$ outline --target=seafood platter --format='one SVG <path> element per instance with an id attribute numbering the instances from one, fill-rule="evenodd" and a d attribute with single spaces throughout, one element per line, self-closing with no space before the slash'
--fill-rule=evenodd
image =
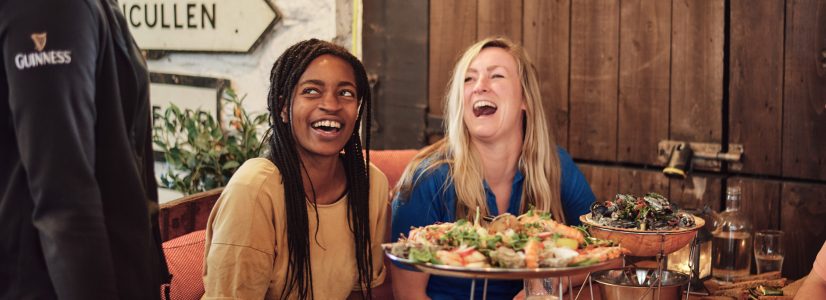
<path id="1" fill-rule="evenodd" d="M 407 236 L 403 236 L 396 242 L 383 245 L 387 256 L 395 262 L 410 266 L 431 274 L 457 277 L 495 279 L 510 279 L 541 278 L 571 275 L 590 272 L 618 262 L 627 250 L 611 241 L 591 236 L 582 228 L 572 227 L 556 222 L 546 213 L 531 210 L 522 215 L 501 214 L 482 226 L 478 211 L 474 222 L 463 220 L 412 228 Z"/>

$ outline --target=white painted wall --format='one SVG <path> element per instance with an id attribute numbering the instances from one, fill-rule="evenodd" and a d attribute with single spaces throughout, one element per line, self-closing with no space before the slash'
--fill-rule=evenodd
<path id="1" fill-rule="evenodd" d="M 269 74 L 273 64 L 280 54 L 290 46 L 300 41 L 312 38 L 333 41 L 352 50 L 352 25 L 353 5 L 361 6 L 360 1 L 346 0 L 270 0 L 281 14 L 281 19 L 265 36 L 263 40 L 251 53 L 239 54 L 190 54 L 184 53 L 170 54 L 160 59 L 147 61 L 150 72 L 155 72 L 202 76 L 229 79 L 234 89 L 241 95 L 246 95 L 245 108 L 250 112 L 266 112 L 266 98 L 269 86 Z"/>
<path id="2" fill-rule="evenodd" d="M 247 95 L 243 106 L 251 113 L 266 112 L 267 107 L 266 98 L 268 92 L 270 71 L 277 57 L 290 46 L 300 41 L 312 38 L 316 38 L 334 42 L 354 51 L 360 57 L 361 0 L 270 0 L 279 12 L 281 18 L 265 36 L 252 52 L 243 54 L 193 54 L 185 53 L 169 54 L 160 59 L 147 61 L 149 70 L 155 72 L 210 77 L 228 79 L 239 96 Z M 160 203 L 183 196 L 178 192 L 159 188 Z M 156 176 L 164 171 L 164 165 L 156 164 Z M 357 16 L 354 25 L 353 14 Z M 355 41 L 356 49 L 352 48 Z"/>

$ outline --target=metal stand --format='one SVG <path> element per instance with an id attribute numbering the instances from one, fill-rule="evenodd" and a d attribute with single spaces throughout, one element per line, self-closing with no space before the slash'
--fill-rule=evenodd
<path id="1" fill-rule="evenodd" d="M 470 300 L 473 300 L 475 296 L 475 287 L 476 279 L 471 279 L 471 281 Z M 482 300 L 486 300 L 487 289 L 488 283 L 488 279 L 483 279 L 484 281 L 482 293 Z"/>
<path id="2" fill-rule="evenodd" d="M 575 296 L 573 293 L 573 284 L 570 276 L 561 277 L 553 277 L 547 278 L 556 281 L 557 298 L 561 300 L 566 299 L 564 298 L 565 284 L 563 278 L 567 281 L 568 300 L 578 300 L 587 283 L 589 292 L 590 299 L 594 299 L 593 285 L 592 283 L 591 272 L 588 272 L 585 279 Z M 475 295 L 476 279 L 472 279 L 471 281 L 470 300 L 475 300 Z M 483 279 L 484 284 L 482 292 L 482 300 L 486 300 L 488 284 L 488 279 Z"/>
<path id="3" fill-rule="evenodd" d="M 475 296 L 475 284 L 476 280 L 475 279 L 471 279 L 470 299 L 471 300 L 473 300 Z M 484 289 L 483 292 L 483 298 L 486 298 L 486 295 L 487 289 Z"/>
<path id="4" fill-rule="evenodd" d="M 661 293 L 663 272 L 666 268 L 665 252 L 664 248 L 666 237 L 664 234 L 660 234 L 660 250 L 656 257 L 657 270 L 656 271 L 656 280 L 650 282 L 649 287 L 643 295 L 638 299 L 640 300 L 646 297 L 649 292 L 653 292 L 656 290 L 654 299 L 657 300 L 661 298 Z M 689 271 L 685 296 L 684 300 L 688 300 L 691 289 L 691 283 L 694 275 L 694 271 Z M 694 262 L 693 260 L 695 248 L 691 244 L 689 247 L 689 269 L 694 270 Z M 696 243 L 697 238 L 696 233 L 694 239 L 692 239 L 692 243 Z"/>

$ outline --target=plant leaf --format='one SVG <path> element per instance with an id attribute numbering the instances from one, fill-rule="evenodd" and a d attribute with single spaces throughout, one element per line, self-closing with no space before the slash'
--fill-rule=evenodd
<path id="1" fill-rule="evenodd" d="M 240 164 L 238 161 L 236 161 L 232 160 L 234 161 L 229 161 L 223 164 L 222 169 L 227 170 L 237 168 L 241 165 Z"/>

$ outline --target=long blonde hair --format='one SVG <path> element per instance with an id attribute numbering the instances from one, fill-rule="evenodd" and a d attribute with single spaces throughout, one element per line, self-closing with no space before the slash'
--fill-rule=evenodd
<path id="1" fill-rule="evenodd" d="M 555 220 L 564 223 L 564 214 L 561 203 L 560 190 L 560 181 L 561 173 L 556 143 L 547 118 L 541 96 L 536 68 L 522 47 L 505 38 L 499 37 L 492 37 L 484 39 L 469 47 L 460 58 L 453 71 L 444 101 L 446 115 L 444 124 L 446 133 L 445 138 L 423 149 L 417 154 L 406 168 L 396 187 L 402 199 L 408 197 L 417 179 L 415 175 L 418 170 L 423 174 L 445 163 L 449 165 L 449 177 L 455 188 L 457 199 L 456 218 L 464 218 L 477 207 L 485 214 L 490 214 L 483 185 L 484 171 L 478 154 L 472 146 L 468 129 L 463 121 L 464 103 L 464 79 L 469 65 L 484 48 L 494 47 L 504 49 L 514 57 L 517 63 L 526 108 L 524 121 L 525 130 L 519 165 L 525 177 L 520 209 L 524 212 L 529 204 L 542 211 L 551 212 Z"/>

